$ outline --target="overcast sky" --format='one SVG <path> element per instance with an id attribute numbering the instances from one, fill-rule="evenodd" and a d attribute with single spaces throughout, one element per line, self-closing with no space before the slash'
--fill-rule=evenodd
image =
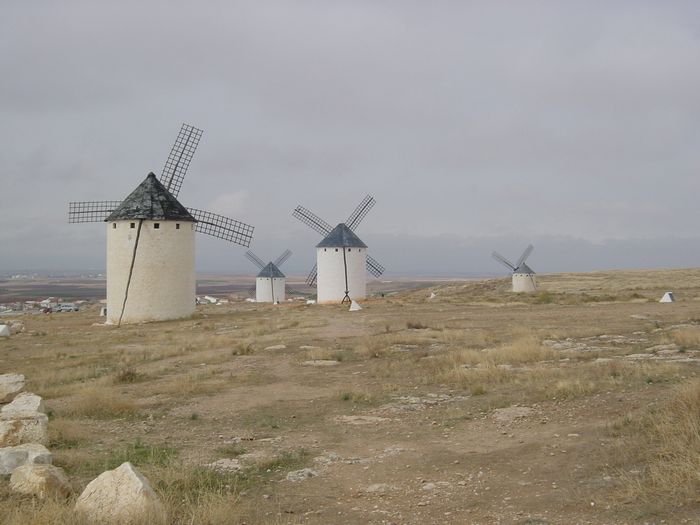
<path id="1" fill-rule="evenodd" d="M 300 203 L 335 225 L 346 218 L 367 192 L 378 202 L 356 231 L 390 274 L 498 274 L 502 269 L 489 255 L 494 248 L 514 260 L 530 241 L 536 246 L 528 263 L 539 272 L 635 267 L 695 267 L 700 259 L 699 209 L 700 177 L 700 3 L 693 1 L 443 1 L 321 0 L 189 2 L 1 1 L 0 7 L 0 270 L 104 268 L 104 224 L 67 224 L 67 203 L 71 200 L 117 200 L 126 197 L 150 170 L 159 174 L 182 121 L 205 130 L 180 194 L 182 204 L 214 211 L 256 226 L 252 249 L 266 261 L 290 247 L 295 253 L 282 270 L 304 274 L 312 264 L 319 236 L 290 216 Z M 242 247 L 198 235 L 197 270 L 236 273 L 253 272 Z"/>

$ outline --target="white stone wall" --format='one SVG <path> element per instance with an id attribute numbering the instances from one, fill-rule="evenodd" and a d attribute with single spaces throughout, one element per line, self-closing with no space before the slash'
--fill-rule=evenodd
<path id="1" fill-rule="evenodd" d="M 532 292 L 536 291 L 536 279 L 534 274 L 514 273 L 512 276 L 512 292 Z"/>
<path id="2" fill-rule="evenodd" d="M 317 303 L 339 303 L 343 300 L 345 293 L 345 279 L 343 257 L 343 248 L 334 248 L 317 248 Z M 347 262 L 349 295 L 352 300 L 362 300 L 366 295 L 366 266 L 367 248 L 344 248 Z"/>
<path id="3" fill-rule="evenodd" d="M 256 277 L 256 302 L 281 302 L 285 301 L 285 284 L 286 279 L 282 278 Z"/>
<path id="4" fill-rule="evenodd" d="M 160 221 L 143 220 L 127 301 L 121 323 L 129 323 L 180 318 L 190 316 L 195 310 L 194 230 L 195 222 Z M 107 323 L 118 324 L 123 304 L 139 221 L 135 220 L 107 222 Z"/>

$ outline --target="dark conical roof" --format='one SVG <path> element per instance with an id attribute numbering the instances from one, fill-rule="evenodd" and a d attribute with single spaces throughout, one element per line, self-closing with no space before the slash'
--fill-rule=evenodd
<path id="1" fill-rule="evenodd" d="M 272 278 L 284 278 L 285 276 L 274 263 L 270 262 L 260 271 L 257 277 Z"/>
<path id="2" fill-rule="evenodd" d="M 336 226 L 316 247 L 350 247 L 367 248 L 367 245 L 361 241 L 357 235 L 345 224 L 341 223 Z"/>
<path id="3" fill-rule="evenodd" d="M 516 269 L 513 273 L 520 274 L 535 274 L 535 273 L 527 264 L 523 263 L 521 266 Z"/>
<path id="4" fill-rule="evenodd" d="M 141 184 L 109 215 L 105 221 L 140 219 L 153 220 L 175 220 L 196 222 L 196 220 L 188 211 L 163 185 L 151 171 Z"/>

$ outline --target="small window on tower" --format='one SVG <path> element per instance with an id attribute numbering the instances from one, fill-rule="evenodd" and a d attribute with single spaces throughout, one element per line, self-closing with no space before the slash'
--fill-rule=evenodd
<path id="1" fill-rule="evenodd" d="M 130 228 L 133 229 L 135 228 L 135 223 L 131 222 L 133 223 L 130 223 Z"/>
<path id="2" fill-rule="evenodd" d="M 348 252 L 352 251 L 350 250 L 352 249 L 348 248 Z"/>
<path id="3" fill-rule="evenodd" d="M 116 229 L 117 226 L 116 223 L 113 223 L 112 225 L 113 229 Z"/>
<path id="4" fill-rule="evenodd" d="M 335 248 L 335 252 L 338 252 L 338 248 Z"/>
<path id="5" fill-rule="evenodd" d="M 159 223 L 154 223 L 154 229 L 159 229 L 160 225 Z"/>
<path id="6" fill-rule="evenodd" d="M 176 229 L 179 230 L 180 228 L 180 224 L 178 223 L 176 223 Z"/>

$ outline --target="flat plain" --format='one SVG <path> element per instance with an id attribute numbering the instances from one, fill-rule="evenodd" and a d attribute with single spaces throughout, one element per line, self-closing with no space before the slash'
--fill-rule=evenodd
<path id="1" fill-rule="evenodd" d="M 227 523 L 361 523 L 384 524 L 473 523 L 559 524 L 699 523 L 700 503 L 700 270 L 658 270 L 539 275 L 540 292 L 530 295 L 509 293 L 509 279 L 438 284 L 363 301 L 363 311 L 349 313 L 346 307 L 291 303 L 275 306 L 242 302 L 198 307 L 196 315 L 185 320 L 116 327 L 101 326 L 97 308 L 78 312 L 20 317 L 26 331 L 0 342 L 0 371 L 25 374 L 28 390 L 43 396 L 50 413 L 50 448 L 55 464 L 65 469 L 77 494 L 100 472 L 130 460 L 151 482 L 167 506 L 170 523 L 222 524 Z M 74 501 L 39 501 L 10 494 L 6 481 L 0 481 L 0 515 L 7 524 L 82 523 L 72 510 Z M 678 302 L 661 305 L 658 300 L 666 290 L 673 290 Z"/>

